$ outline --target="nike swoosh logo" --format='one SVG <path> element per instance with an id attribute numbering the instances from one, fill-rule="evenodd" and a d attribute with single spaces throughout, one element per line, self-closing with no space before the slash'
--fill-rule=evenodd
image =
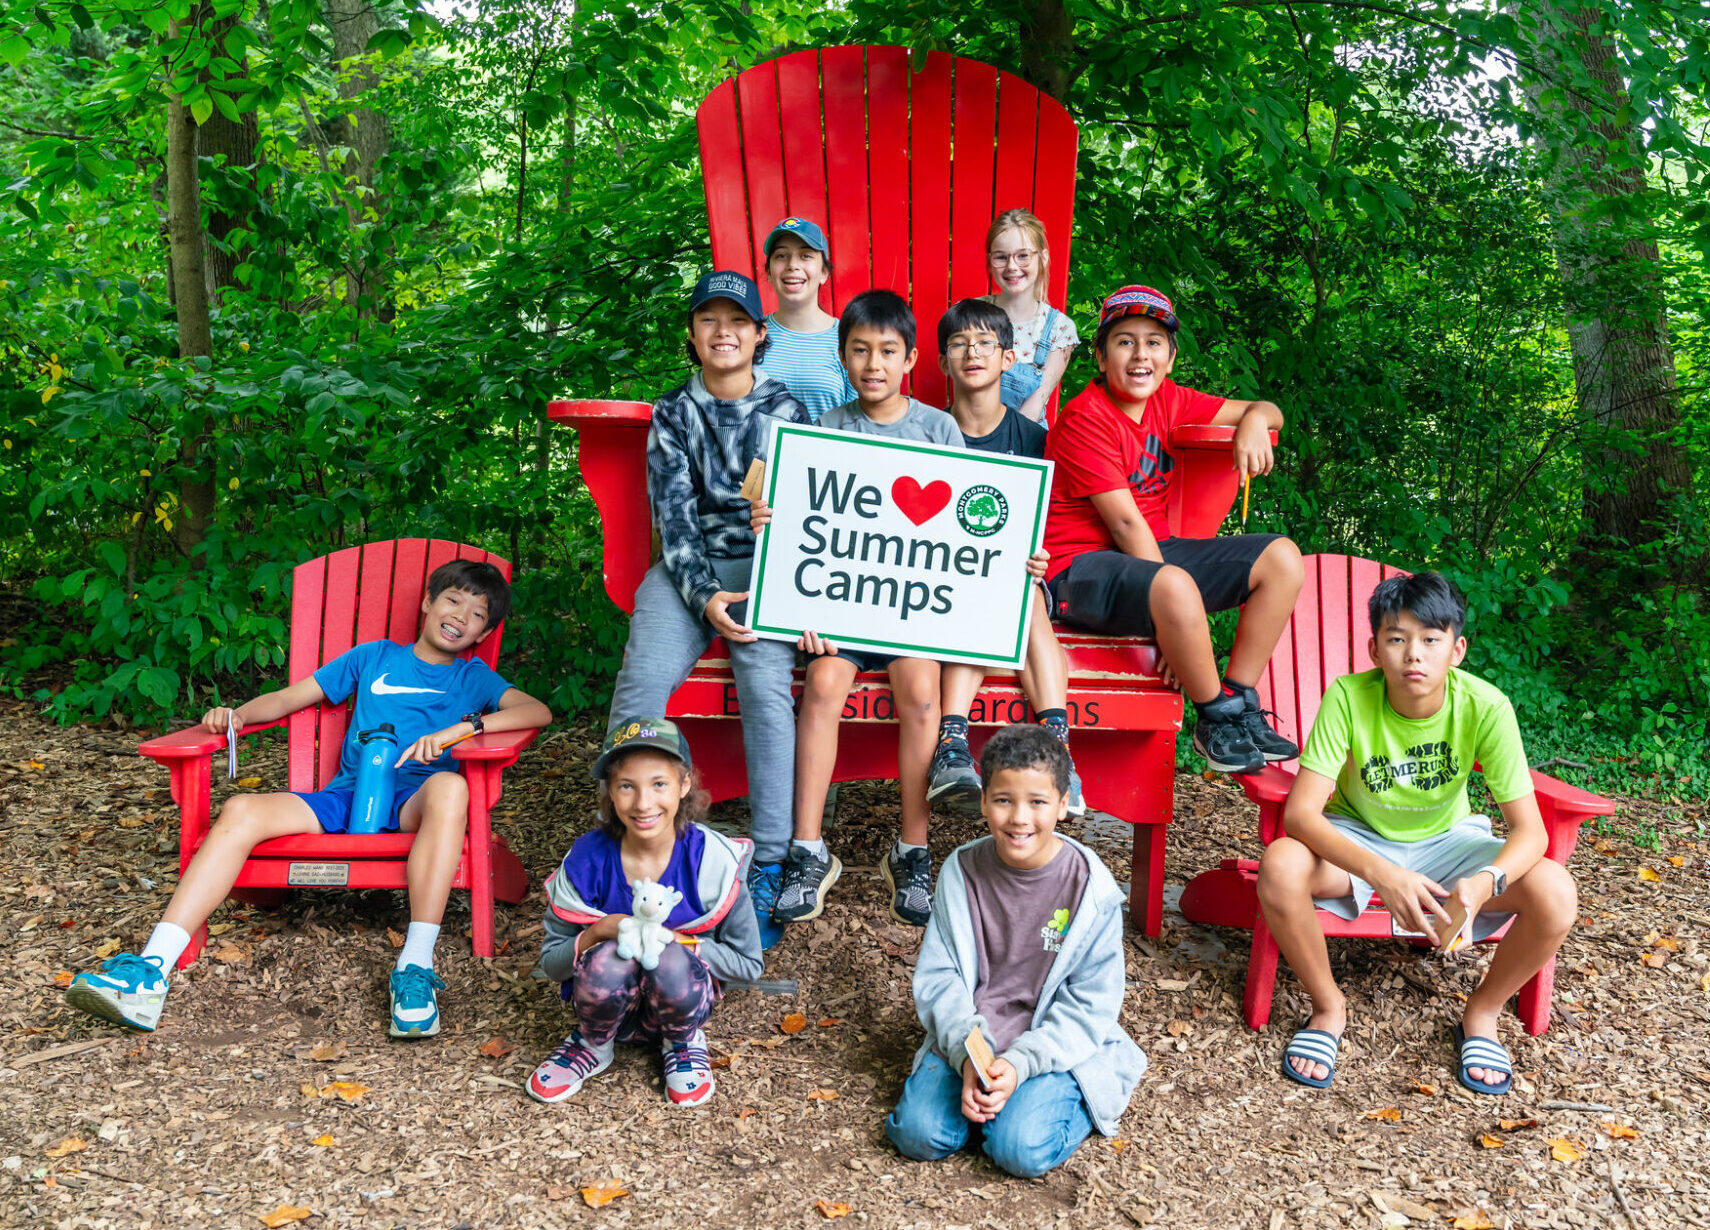
<path id="1" fill-rule="evenodd" d="M 417 694 L 444 694 L 442 690 L 408 686 L 390 685 L 386 682 L 388 672 L 371 683 L 371 693 L 378 695 Z"/>

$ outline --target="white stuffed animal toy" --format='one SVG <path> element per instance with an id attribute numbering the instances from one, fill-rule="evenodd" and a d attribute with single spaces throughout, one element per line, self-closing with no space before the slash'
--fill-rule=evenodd
<path id="1" fill-rule="evenodd" d="M 617 955 L 624 959 L 634 958 L 643 969 L 654 970 L 657 966 L 660 954 L 675 938 L 674 932 L 663 925 L 663 921 L 683 898 L 681 892 L 647 879 L 638 879 L 632 883 L 634 894 L 631 916 L 620 919 L 618 924 Z"/>

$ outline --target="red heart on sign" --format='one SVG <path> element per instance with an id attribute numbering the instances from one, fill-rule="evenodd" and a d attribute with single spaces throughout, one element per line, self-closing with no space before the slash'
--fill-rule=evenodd
<path id="1" fill-rule="evenodd" d="M 891 489 L 892 498 L 897 507 L 918 527 L 944 509 L 951 499 L 952 489 L 946 481 L 936 480 L 923 487 L 912 477 L 901 477 L 894 482 Z"/>

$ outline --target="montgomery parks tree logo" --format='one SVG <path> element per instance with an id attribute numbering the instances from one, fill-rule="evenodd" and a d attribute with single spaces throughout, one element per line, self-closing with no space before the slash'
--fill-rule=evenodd
<path id="1" fill-rule="evenodd" d="M 989 485 L 980 484 L 969 487 L 962 495 L 957 503 L 956 514 L 958 521 L 964 530 L 975 537 L 988 537 L 1000 531 L 1007 521 L 1009 512 L 1007 502 L 1001 491 Z"/>

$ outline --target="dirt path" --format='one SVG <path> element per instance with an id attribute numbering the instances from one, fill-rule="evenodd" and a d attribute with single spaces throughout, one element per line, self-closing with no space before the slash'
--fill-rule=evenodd
<path id="1" fill-rule="evenodd" d="M 533 1065 L 570 1027 L 554 987 L 533 979 L 542 899 L 500 912 L 501 954 L 488 963 L 469 955 L 466 906 L 456 893 L 440 950 L 446 1032 L 409 1045 L 386 1039 L 384 979 L 407 914 L 401 893 L 300 894 L 276 915 L 231 904 L 217 913 L 213 951 L 177 980 L 158 1034 L 119 1034 L 66 1008 L 55 980 L 94 966 L 100 944 L 139 948 L 175 881 L 177 817 L 163 771 L 134 757 L 135 737 L 115 730 L 54 728 L 13 704 L 0 736 L 0 1224 L 43 1227 L 252 1226 L 282 1205 L 314 1211 L 306 1226 L 820 1226 L 819 1201 L 852 1207 L 845 1226 L 1139 1227 L 1710 1226 L 1708 897 L 1701 811 L 1632 802 L 1615 821 L 1627 830 L 1656 827 L 1660 851 L 1587 836 L 1575 861 L 1583 914 L 1558 967 L 1556 1024 L 1539 1040 L 1504 1021 L 1521 1076 L 1507 1099 L 1476 1098 L 1455 1085 L 1448 1029 L 1483 957 L 1444 963 L 1397 944 L 1344 942 L 1331 950 L 1353 1014 L 1335 1089 L 1314 1094 L 1278 1076 L 1278 1052 L 1303 1003 L 1284 974 L 1271 1028 L 1253 1035 L 1239 1021 L 1246 933 L 1196 928 L 1172 912 L 1158 941 L 1129 936 L 1127 1026 L 1152 1059 L 1116 1140 L 1093 1138 L 1066 1167 L 1038 1182 L 1013 1181 L 974 1155 L 930 1165 L 899 1160 L 880 1130 L 919 1038 L 908 990 L 917 935 L 889 921 L 875 864 L 895 822 L 894 790 L 878 785 L 846 788 L 831 843 L 850 868 L 821 921 L 792 931 L 768 959 L 768 976 L 799 980 L 796 998 L 733 991 L 710 1023 L 714 1052 L 730 1059 L 711 1107 L 682 1114 L 663 1102 L 655 1056 L 631 1049 L 571 1105 L 539 1107 L 519 1087 Z M 512 773 L 498 822 L 533 874 L 549 870 L 591 816 L 589 731 L 557 730 Z M 1229 785 L 1181 775 L 1169 855 L 1172 884 L 1230 854 L 1256 854 L 1255 812 Z M 1126 827 L 1105 823 L 1081 829 L 1126 880 Z M 283 745 L 274 744 L 244 767 L 271 789 L 283 785 Z M 629 1194 L 591 1209 L 578 1189 L 613 1179 Z M 935 859 L 979 830 L 944 822 L 933 839 Z M 1553 1161 L 1551 1140 L 1578 1141 L 1584 1158 Z M 368 1088 L 352 1102 L 327 1091 L 339 1081 Z M 790 1011 L 809 1021 L 793 1036 L 779 1028 Z M 1559 1102 L 1608 1105 L 1609 1111 L 1550 1109 Z"/>

